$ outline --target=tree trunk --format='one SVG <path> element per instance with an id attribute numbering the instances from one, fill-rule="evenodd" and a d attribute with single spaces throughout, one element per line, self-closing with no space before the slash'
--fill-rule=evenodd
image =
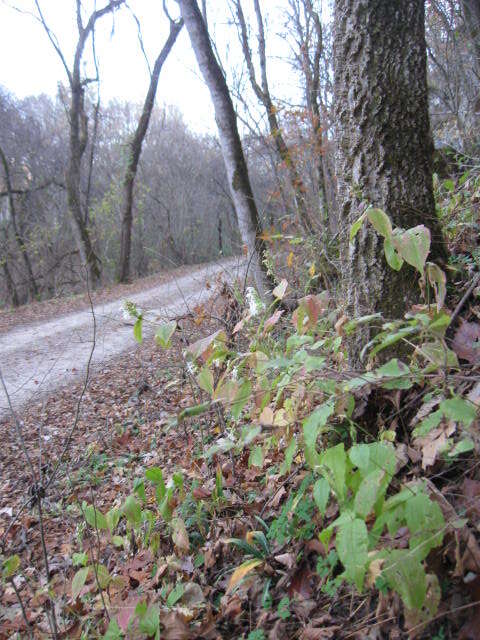
<path id="1" fill-rule="evenodd" d="M 11 182 L 8 162 L 2 148 L 0 148 L 0 160 L 4 169 L 6 186 L 8 195 L 8 200 L 15 240 L 20 251 L 27 273 L 27 277 L 30 294 L 34 299 L 38 294 L 38 287 L 34 275 L 32 266 L 23 234 L 17 219 L 15 202 Z M 4 270 L 7 277 L 8 268 L 5 262 Z"/>
<path id="2" fill-rule="evenodd" d="M 430 131 L 426 77 L 426 50 L 423 0 L 335 0 L 334 71 L 337 132 L 336 174 L 338 179 L 339 213 L 343 236 L 341 252 L 344 297 L 347 315 L 354 318 L 379 311 L 387 318 L 400 318 L 419 297 L 419 290 L 413 270 L 405 265 L 398 273 L 389 268 L 384 258 L 382 240 L 369 225 L 365 225 L 356 237 L 353 245 L 349 244 L 348 236 L 351 223 L 359 217 L 367 204 L 381 208 L 389 215 L 395 225 L 404 228 L 425 224 L 432 232 L 432 247 L 430 259 L 445 259 L 445 251 L 441 230 L 435 211 L 432 183 L 432 141 Z M 360 348 L 368 338 L 367 328 L 350 343 L 349 361 L 353 366 L 358 364 Z"/>
<path id="3" fill-rule="evenodd" d="M 274 142 L 277 154 L 285 166 L 293 192 L 299 220 L 304 229 L 309 233 L 315 233 L 315 224 L 309 211 L 305 196 L 306 189 L 298 170 L 290 149 L 285 140 L 277 116 L 277 110 L 274 106 L 269 87 L 267 73 L 265 33 L 262 15 L 259 0 L 254 0 L 254 6 L 256 15 L 258 31 L 258 45 L 261 82 L 261 86 L 257 81 L 251 51 L 248 40 L 247 27 L 242 7 L 241 0 L 235 0 L 238 20 L 240 29 L 240 35 L 243 52 L 249 75 L 250 83 L 255 94 L 265 109 L 271 137 Z"/>
<path id="4" fill-rule="evenodd" d="M 207 30 L 196 0 L 178 0 L 182 14 L 199 67 L 210 93 L 215 112 L 215 116 L 232 199 L 234 204 L 241 236 L 247 252 L 248 261 L 260 296 L 266 297 L 270 284 L 262 259 L 265 251 L 265 244 L 261 237 L 261 224 L 250 184 L 247 167 L 237 126 L 237 119 L 226 81 L 221 68 L 214 55 Z"/>
<path id="5" fill-rule="evenodd" d="M 130 277 L 130 262 L 133 213 L 133 194 L 135 180 L 143 143 L 147 132 L 154 104 L 161 70 L 183 26 L 183 21 L 176 22 L 170 21 L 170 33 L 166 42 L 157 58 L 151 75 L 149 88 L 145 100 L 141 116 L 129 148 L 128 162 L 123 184 L 124 194 L 124 206 L 122 218 L 120 254 L 118 269 L 118 280 L 123 283 L 128 281 Z"/>

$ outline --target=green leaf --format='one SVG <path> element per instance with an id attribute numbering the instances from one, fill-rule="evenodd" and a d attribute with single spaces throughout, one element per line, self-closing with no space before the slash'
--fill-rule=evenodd
<path id="1" fill-rule="evenodd" d="M 90 567 L 83 567 L 77 571 L 73 578 L 72 583 L 72 596 L 75 601 L 77 599 L 82 589 L 85 584 L 88 574 L 90 570 Z"/>
<path id="2" fill-rule="evenodd" d="M 454 421 L 460 422 L 468 428 L 476 418 L 476 406 L 471 402 L 458 397 L 455 397 L 444 401 L 440 405 L 440 409 L 446 417 Z"/>
<path id="3" fill-rule="evenodd" d="M 108 570 L 105 566 L 101 564 L 96 564 L 96 581 L 98 578 L 98 583 L 99 587 L 103 590 L 107 588 L 110 583 L 112 579 Z"/>
<path id="4" fill-rule="evenodd" d="M 106 518 L 99 510 L 94 508 L 93 505 L 88 505 L 84 502 L 82 506 L 85 519 L 88 524 L 93 528 L 109 530 L 109 525 Z"/>
<path id="5" fill-rule="evenodd" d="M 422 274 L 424 270 L 425 264 L 430 250 L 431 236 L 429 229 L 423 225 L 419 225 L 415 227 L 407 230 L 400 234 L 393 236 L 394 245 L 404 260 Z"/>
<path id="6" fill-rule="evenodd" d="M 72 563 L 74 567 L 81 566 L 86 566 L 88 562 L 88 557 L 87 553 L 75 553 L 73 554 L 72 555 Z"/>
<path id="7" fill-rule="evenodd" d="M 442 512 L 439 505 L 431 500 L 426 494 L 422 493 L 413 496 L 406 502 L 405 509 L 405 518 L 410 534 L 409 546 L 412 553 L 420 561 L 427 557 L 431 549 L 441 545 L 443 538 L 443 531 L 445 524 Z"/>
<path id="8" fill-rule="evenodd" d="M 253 466 L 261 468 L 263 467 L 264 457 L 263 450 L 262 446 L 258 445 L 252 449 L 249 457 L 248 464 L 249 467 Z"/>
<path id="9" fill-rule="evenodd" d="M 280 475 L 284 475 L 284 474 L 289 472 L 291 468 L 292 462 L 293 464 L 293 459 L 297 450 L 297 446 L 296 439 L 292 437 L 285 451 L 285 457 L 284 461 L 281 466 L 279 471 Z"/>
<path id="10" fill-rule="evenodd" d="M 470 438 L 464 438 L 458 442 L 455 446 L 452 451 L 449 452 L 448 457 L 454 457 L 461 454 L 474 450 L 475 446 L 474 441 Z"/>
<path id="11" fill-rule="evenodd" d="M 141 505 L 136 499 L 134 495 L 131 495 L 126 498 L 125 502 L 122 507 L 122 511 L 130 523 L 135 526 L 139 525 L 141 522 Z"/>
<path id="12" fill-rule="evenodd" d="M 158 467 L 152 467 L 145 470 L 145 475 L 146 479 L 153 483 L 155 486 L 164 484 L 164 481 L 162 469 Z"/>
<path id="13" fill-rule="evenodd" d="M 392 235 L 392 225 L 390 219 L 385 212 L 380 209 L 376 208 L 369 208 L 367 211 L 367 216 L 369 221 L 373 226 L 377 232 L 385 238 L 390 238 Z"/>
<path id="14" fill-rule="evenodd" d="M 121 640 L 123 634 L 116 620 L 112 618 L 110 621 L 108 628 L 104 636 L 103 635 L 103 640 Z"/>
<path id="15" fill-rule="evenodd" d="M 120 520 L 121 514 L 120 510 L 116 508 L 112 508 L 107 512 L 106 517 L 107 522 L 110 533 L 114 533 L 113 532 L 118 524 L 119 520 Z"/>
<path id="16" fill-rule="evenodd" d="M 230 411 L 232 416 L 234 420 L 238 420 L 245 405 L 249 399 L 251 395 L 251 391 L 252 387 L 251 382 L 247 380 L 240 387 L 231 406 Z"/>
<path id="17" fill-rule="evenodd" d="M 382 469 L 377 469 L 370 472 L 362 481 L 355 495 L 354 504 L 354 508 L 357 515 L 365 520 L 372 510 L 377 500 L 385 473 Z"/>
<path id="18" fill-rule="evenodd" d="M 148 607 L 148 609 L 140 619 L 139 626 L 140 631 L 150 637 L 155 635 L 159 627 L 160 617 L 160 611 L 158 605 L 153 604 Z"/>
<path id="19" fill-rule="evenodd" d="M 426 274 L 430 283 L 434 290 L 438 312 L 443 307 L 446 295 L 446 273 L 437 265 L 428 261 L 426 265 Z"/>
<path id="20" fill-rule="evenodd" d="M 235 442 L 226 437 L 222 437 L 217 440 L 215 444 L 208 449 L 205 454 L 207 458 L 211 458 L 214 454 L 219 453 L 224 453 L 230 450 L 235 447 Z"/>
<path id="21" fill-rule="evenodd" d="M 355 518 L 342 524 L 338 530 L 336 540 L 336 547 L 339 558 L 345 569 L 345 577 L 356 585 L 360 592 L 362 589 L 368 561 L 368 532 L 365 522 L 359 518 Z"/>
<path id="22" fill-rule="evenodd" d="M 332 490 L 341 504 L 344 503 L 346 495 L 346 477 L 347 459 L 343 442 L 333 447 L 329 448 L 320 455 L 320 462 L 322 467 L 322 471 L 326 476 Z"/>
<path id="23" fill-rule="evenodd" d="M 178 415 L 178 420 L 180 421 L 186 418 L 195 417 L 209 411 L 212 405 L 211 402 L 206 402 L 194 406 L 188 407 L 182 410 Z"/>
<path id="24" fill-rule="evenodd" d="M 316 449 L 316 442 L 319 434 L 323 428 L 327 424 L 328 418 L 334 413 L 334 402 L 330 400 L 319 407 L 307 418 L 303 421 L 303 430 L 305 449 L 305 460 L 312 468 L 319 464 L 319 455 Z"/>
<path id="25" fill-rule="evenodd" d="M 167 606 L 172 607 L 181 599 L 183 595 L 185 590 L 185 586 L 179 581 L 172 590 L 169 595 L 166 602 Z"/>
<path id="26" fill-rule="evenodd" d="M 155 334 L 155 340 L 158 345 L 164 348 L 168 348 L 170 345 L 170 340 L 175 331 L 177 327 L 176 321 L 172 321 L 158 327 Z"/>
<path id="27" fill-rule="evenodd" d="M 427 588 L 427 583 L 424 568 L 417 558 L 409 550 L 393 550 L 387 558 L 384 567 L 383 574 L 390 588 L 398 592 L 402 599 L 405 605 L 409 609 L 421 609 L 425 600 Z"/>
<path id="28" fill-rule="evenodd" d="M 212 372 L 208 366 L 204 366 L 200 371 L 196 378 L 198 384 L 202 390 L 206 391 L 208 394 L 212 395 L 214 390 L 214 377 Z"/>
<path id="29" fill-rule="evenodd" d="M 384 240 L 384 254 L 387 262 L 392 269 L 396 271 L 399 271 L 403 265 L 404 261 L 403 259 L 395 249 L 393 244 L 391 238 L 387 237 Z"/>
<path id="30" fill-rule="evenodd" d="M 356 220 L 352 225 L 350 231 L 350 243 L 352 243 L 355 237 L 362 226 L 366 217 L 366 212 Z"/>
<path id="31" fill-rule="evenodd" d="M 142 329 L 143 319 L 141 315 L 136 321 L 134 325 L 134 329 L 133 330 L 135 339 L 141 344 L 142 342 Z"/>
<path id="32" fill-rule="evenodd" d="M 4 579 L 9 579 L 13 577 L 19 569 L 20 565 L 20 557 L 16 554 L 5 559 L 2 564 L 2 573 Z"/>
<path id="33" fill-rule="evenodd" d="M 322 515 L 324 516 L 330 493 L 330 486 L 328 482 L 325 478 L 321 478 L 316 481 L 313 487 L 313 497 L 317 507 Z"/>

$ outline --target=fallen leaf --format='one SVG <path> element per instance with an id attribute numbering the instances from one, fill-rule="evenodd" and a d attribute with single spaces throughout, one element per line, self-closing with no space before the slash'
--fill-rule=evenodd
<path id="1" fill-rule="evenodd" d="M 452 348 L 458 357 L 472 364 L 480 364 L 480 324 L 476 323 L 463 322 L 456 332 L 452 342 Z"/>

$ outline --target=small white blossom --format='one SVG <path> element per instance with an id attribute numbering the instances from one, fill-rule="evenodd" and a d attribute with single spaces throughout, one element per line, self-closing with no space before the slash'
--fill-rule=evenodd
<path id="1" fill-rule="evenodd" d="M 264 309 L 264 305 L 261 300 L 256 290 L 252 287 L 248 287 L 246 291 L 246 296 L 247 302 L 249 306 L 249 311 L 251 316 L 256 316 Z"/>

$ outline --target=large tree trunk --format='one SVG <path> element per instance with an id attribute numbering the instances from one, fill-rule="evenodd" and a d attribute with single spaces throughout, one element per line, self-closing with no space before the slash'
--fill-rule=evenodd
<path id="1" fill-rule="evenodd" d="M 445 252 L 440 226 L 436 216 L 432 185 L 432 143 L 430 131 L 426 77 L 426 50 L 423 0 L 335 0 L 334 68 L 336 115 L 338 130 L 337 167 L 340 223 L 343 229 L 342 252 L 343 288 L 347 314 L 352 318 L 380 311 L 386 318 L 400 318 L 419 297 L 419 289 L 414 271 L 405 265 L 400 272 L 393 272 L 384 260 L 382 240 L 369 225 L 365 225 L 351 246 L 347 240 L 350 227 L 367 205 L 382 208 L 397 226 L 407 228 L 420 224 L 428 225 L 432 234 L 432 259 L 445 258 Z M 367 329 L 350 344 L 350 363 L 358 364 L 359 350 L 369 335 Z"/>
<path id="2" fill-rule="evenodd" d="M 242 240 L 247 250 L 247 257 L 260 295 L 265 298 L 270 285 L 262 260 L 265 249 L 264 242 L 261 238 L 261 224 L 250 184 L 247 167 L 237 126 L 237 119 L 226 81 L 221 68 L 214 55 L 206 26 L 196 0 L 178 0 L 182 14 L 200 70 L 209 89 L 215 112 L 215 116 L 232 199 L 234 204 Z"/>
<path id="3" fill-rule="evenodd" d="M 133 194 L 135 180 L 143 143 L 147 132 L 154 104 L 161 70 L 183 26 L 183 21 L 176 22 L 170 21 L 170 33 L 165 44 L 157 58 L 151 75 L 149 88 L 145 100 L 141 116 L 129 148 L 128 162 L 123 184 L 124 194 L 124 205 L 122 218 L 121 235 L 120 256 L 118 268 L 118 281 L 127 282 L 130 277 L 131 240 L 133 216 Z"/>

